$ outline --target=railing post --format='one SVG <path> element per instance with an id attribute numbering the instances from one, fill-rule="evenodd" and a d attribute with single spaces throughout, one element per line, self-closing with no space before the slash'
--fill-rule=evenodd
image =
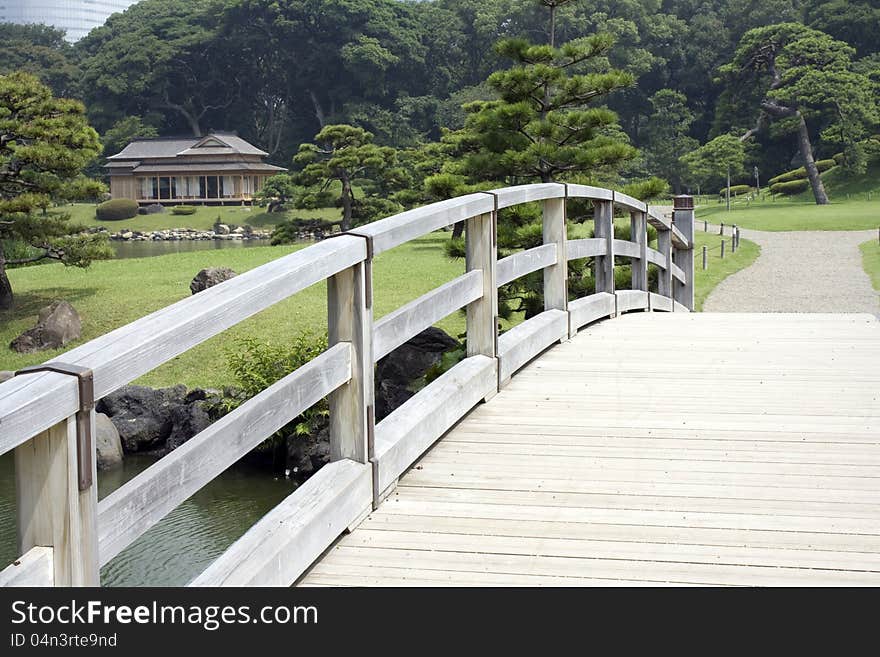
<path id="1" fill-rule="evenodd" d="M 495 213 L 486 213 L 466 220 L 466 271 L 482 270 L 483 293 L 481 298 L 469 304 L 466 309 L 467 323 L 467 356 L 484 355 L 492 358 L 496 358 L 497 334 L 498 297 L 496 279 L 496 265 L 497 255 L 495 231 Z"/>
<path id="2" fill-rule="evenodd" d="M 694 307 L 694 208 L 693 197 L 684 195 L 674 197 L 674 204 L 673 223 L 687 242 L 687 248 L 675 248 L 673 258 L 675 263 L 683 270 L 686 280 L 684 284 L 678 283 L 674 284 L 674 299 L 692 311 Z"/>
<path id="3" fill-rule="evenodd" d="M 658 294 L 672 300 L 673 296 L 672 259 L 672 235 L 671 230 L 658 228 L 658 250 L 665 258 L 667 266 L 659 270 L 658 289 Z"/>
<path id="4" fill-rule="evenodd" d="M 366 464 L 371 456 L 371 439 L 374 422 L 374 376 L 372 338 L 372 267 L 368 253 L 367 260 L 340 272 L 328 279 L 328 340 L 330 347 L 344 341 L 352 344 L 352 379 L 329 396 L 331 460 L 349 459 Z"/>
<path id="5" fill-rule="evenodd" d="M 611 294 L 615 293 L 614 278 L 614 248 L 613 201 L 595 201 L 594 232 L 595 237 L 605 239 L 606 245 L 606 255 L 595 258 L 595 292 L 606 292 Z"/>
<path id="6" fill-rule="evenodd" d="M 73 416 L 37 436 L 14 450 L 19 536 L 18 550 L 23 555 L 36 546 L 53 547 L 54 587 L 100 586 L 97 521 L 97 488 L 95 484 L 96 458 L 94 448 L 86 454 L 81 467 L 90 469 L 91 483 L 81 490 L 77 452 L 78 436 L 77 417 Z M 95 415 L 92 409 L 81 421 L 91 422 L 91 436 L 95 434 Z"/>
<path id="7" fill-rule="evenodd" d="M 643 212 L 631 212 L 631 241 L 638 245 L 640 255 L 638 260 L 633 260 L 631 265 L 632 279 L 632 289 L 637 290 L 648 291 L 647 232 L 647 215 Z"/>
<path id="8" fill-rule="evenodd" d="M 556 244 L 557 261 L 555 265 L 545 268 L 543 273 L 544 283 L 543 289 L 545 310 L 559 310 L 568 311 L 568 283 L 566 241 L 566 198 L 552 198 L 543 201 L 543 244 Z"/>

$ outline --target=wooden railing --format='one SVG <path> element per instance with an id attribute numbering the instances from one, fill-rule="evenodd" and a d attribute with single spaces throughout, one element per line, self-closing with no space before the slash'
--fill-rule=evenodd
<path id="1" fill-rule="evenodd" d="M 331 461 L 250 529 L 191 583 L 195 585 L 289 585 L 330 545 L 384 499 L 415 460 L 476 404 L 495 395 L 516 371 L 548 347 L 571 336 L 588 323 L 629 311 L 686 311 L 693 308 L 693 206 L 691 197 L 677 197 L 673 223 L 631 196 L 593 187 L 550 183 L 521 186 L 468 195 L 408 211 L 292 253 L 150 315 L 70 351 L 48 365 L 64 371 L 23 373 L 0 386 L 0 454 L 15 450 L 20 559 L 0 573 L 0 585 L 99 585 L 99 569 L 168 513 L 275 432 L 325 396 L 329 397 Z M 98 502 L 95 480 L 94 402 L 178 355 L 272 305 L 324 279 L 327 283 L 329 348 L 320 356 L 278 381 Z M 460 221 L 466 221 L 466 273 L 373 322 L 372 259 L 377 254 Z M 463 307 L 467 314 L 467 356 L 379 423 L 374 423 L 374 363 L 421 331 Z M 503 208 L 535 201 L 543 203 L 543 245 L 497 260 L 497 212 Z M 544 270 L 544 312 L 498 335 L 498 287 L 537 270 Z M 595 238 L 568 240 L 566 236 L 566 199 L 593 201 Z M 595 264 L 596 293 L 573 301 L 568 298 L 568 261 L 593 257 Z M 632 290 L 614 289 L 614 258 L 629 258 L 632 263 Z M 614 208 L 630 215 L 632 242 L 614 239 Z M 648 263 L 660 269 L 656 293 L 648 289 Z M 658 228 L 658 250 L 648 247 L 647 224 Z"/>

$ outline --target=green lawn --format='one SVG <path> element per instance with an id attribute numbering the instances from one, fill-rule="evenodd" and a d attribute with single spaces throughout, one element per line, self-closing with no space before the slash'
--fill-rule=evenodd
<path id="1" fill-rule="evenodd" d="M 716 233 L 699 231 L 695 233 L 695 310 L 701 310 L 706 299 L 714 288 L 728 276 L 752 264 L 760 253 L 760 247 L 755 243 L 742 238 L 735 254 L 730 251 L 731 241 L 729 234 L 723 238 Z M 707 246 L 707 270 L 702 269 L 702 246 Z M 725 258 L 721 260 L 720 253 L 720 244 L 722 239 L 726 241 Z"/>
<path id="2" fill-rule="evenodd" d="M 95 217 L 95 204 L 73 204 L 59 208 L 60 211 L 70 214 L 72 223 L 88 227 L 99 226 L 114 232 L 125 230 L 142 231 L 163 230 L 177 228 L 189 228 L 199 230 L 210 230 L 219 217 L 222 223 L 240 225 L 249 225 L 255 228 L 270 229 L 285 219 L 294 217 L 309 218 L 320 218 L 333 221 L 338 220 L 342 214 L 335 207 L 315 210 L 295 210 L 269 214 L 261 207 L 221 206 L 212 207 L 199 206 L 195 214 L 183 216 L 172 214 L 169 207 L 164 213 L 152 215 L 140 215 L 130 219 L 118 221 L 98 221 Z"/>
<path id="3" fill-rule="evenodd" d="M 871 279 L 873 286 L 876 290 L 880 291 L 880 243 L 877 239 L 873 239 L 860 245 L 862 255 L 864 269 Z"/>
<path id="4" fill-rule="evenodd" d="M 842 230 L 855 230 L 876 229 L 880 224 L 880 194 L 875 194 L 871 201 L 861 199 L 853 199 L 846 201 L 835 201 L 825 206 L 818 206 L 814 203 L 805 201 L 780 200 L 775 202 L 767 200 L 759 201 L 748 204 L 744 201 L 735 203 L 732 211 L 727 212 L 724 205 L 712 202 L 698 208 L 696 213 L 698 220 L 706 220 L 714 224 L 736 224 L 742 228 L 771 231 Z"/>
<path id="5" fill-rule="evenodd" d="M 300 245 L 243 249 L 212 250 L 139 259 L 101 261 L 84 270 L 52 264 L 16 269 L 9 272 L 17 301 L 15 310 L 0 314 L 0 370 L 13 370 L 53 358 L 66 350 L 187 297 L 191 279 L 202 267 L 227 266 L 240 273 L 304 247 Z M 243 336 L 258 336 L 260 340 L 278 343 L 307 330 L 317 333 L 326 332 L 326 284 L 316 285 L 248 320 L 176 358 L 143 377 L 139 382 L 152 387 L 183 383 L 191 387 L 218 387 L 230 382 L 225 353 Z M 464 261 L 447 259 L 442 248 L 450 234 L 439 232 L 424 237 L 377 256 L 374 265 L 376 319 L 464 272 Z M 3 347 L 16 336 L 33 325 L 38 310 L 56 299 L 67 299 L 78 309 L 83 320 L 83 338 L 61 350 L 21 356 Z M 754 261 L 758 247 L 743 240 L 743 249 L 722 262 L 714 250 L 707 273 L 700 270 L 698 261 L 696 293 L 698 307 L 716 284 L 732 272 Z M 456 313 L 437 324 L 455 337 L 465 330 L 463 313 Z M 697 233 L 697 258 L 702 244 L 717 245 L 721 239 L 716 235 Z"/>

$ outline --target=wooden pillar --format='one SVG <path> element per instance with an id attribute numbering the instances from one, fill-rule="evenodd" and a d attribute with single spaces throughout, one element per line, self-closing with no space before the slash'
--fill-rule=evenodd
<path id="1" fill-rule="evenodd" d="M 614 246 L 613 205 L 612 201 L 595 201 L 594 230 L 595 237 L 605 239 L 606 245 L 606 255 L 595 258 L 595 292 L 605 292 L 614 294 L 615 290 L 614 283 Z"/>
<path id="2" fill-rule="evenodd" d="M 351 343 L 352 350 L 352 380 L 329 395 L 331 460 L 349 459 L 366 464 L 371 456 L 369 443 L 374 421 L 374 377 L 372 335 L 371 263 L 367 260 L 343 271 L 328 279 L 328 341 L 330 346 L 343 342 Z"/>
<path id="3" fill-rule="evenodd" d="M 469 304 L 466 309 L 467 321 L 467 356 L 484 355 L 492 358 L 496 358 L 498 301 L 496 274 L 495 213 L 486 213 L 466 220 L 466 271 L 481 270 L 483 275 L 483 293 L 481 298 Z"/>
<path id="4" fill-rule="evenodd" d="M 658 288 L 658 294 L 666 297 L 672 299 L 673 297 L 672 258 L 672 248 L 671 231 L 658 228 L 658 251 L 665 257 L 667 265 L 665 269 L 661 268 L 659 273 Z"/>
<path id="5" fill-rule="evenodd" d="M 74 415 L 18 447 L 14 452 L 18 519 L 18 550 L 23 555 L 36 546 L 53 547 L 54 586 L 100 586 L 97 521 L 97 486 L 93 483 L 80 492 L 77 456 L 77 423 Z M 92 481 L 96 481 L 96 456 L 93 448 L 86 457 L 85 467 L 91 467 Z M 92 435 L 95 436 L 95 415 L 93 410 L 88 419 L 92 425 Z"/>
<path id="6" fill-rule="evenodd" d="M 566 245 L 566 198 L 556 198 L 543 200 L 543 244 L 556 244 L 557 261 L 555 265 L 543 269 L 544 284 L 544 310 L 550 310 L 554 309 L 567 311 L 568 303 L 568 279 Z"/>
<path id="7" fill-rule="evenodd" d="M 674 205 L 673 222 L 675 226 L 687 241 L 687 248 L 676 247 L 673 252 L 675 263 L 683 270 L 686 280 L 684 284 L 678 283 L 674 284 L 675 300 L 690 310 L 694 310 L 694 259 L 693 255 L 694 233 L 694 208 L 693 197 L 684 195 L 674 197 Z"/>
<path id="8" fill-rule="evenodd" d="M 647 214 L 642 212 L 631 212 L 631 241 L 638 245 L 640 255 L 638 260 L 633 259 L 631 264 L 632 278 L 632 289 L 648 291 L 647 232 Z"/>

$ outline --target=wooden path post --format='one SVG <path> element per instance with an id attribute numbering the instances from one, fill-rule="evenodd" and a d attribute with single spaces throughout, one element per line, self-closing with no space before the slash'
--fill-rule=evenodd
<path id="1" fill-rule="evenodd" d="M 687 248 L 678 247 L 674 249 L 673 257 L 674 263 L 684 271 L 686 283 L 674 283 L 674 300 L 693 311 L 694 307 L 694 259 L 693 255 L 694 237 L 694 206 L 693 197 L 688 195 L 674 196 L 674 203 L 673 224 L 684 237 L 687 242 Z"/>

